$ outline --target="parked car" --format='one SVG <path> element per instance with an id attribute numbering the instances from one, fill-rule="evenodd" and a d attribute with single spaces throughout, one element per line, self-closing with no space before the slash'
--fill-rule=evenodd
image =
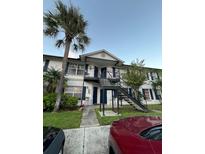
<path id="1" fill-rule="evenodd" d="M 51 127 L 43 127 L 43 153 L 46 154 L 63 154 L 63 149 L 65 140 L 65 136 L 63 131 L 61 130 L 63 129 Z"/>
<path id="2" fill-rule="evenodd" d="M 162 152 L 162 127 L 161 118 L 159 117 L 155 117 L 141 116 L 139 117 L 133 117 L 122 119 L 118 121 L 114 121 L 111 126 L 110 130 L 109 139 L 109 153 L 112 154 L 136 154 L 134 153 L 141 154 L 161 154 Z"/>

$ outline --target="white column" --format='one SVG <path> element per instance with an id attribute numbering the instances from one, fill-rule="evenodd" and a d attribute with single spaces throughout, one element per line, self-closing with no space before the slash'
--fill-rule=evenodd
<path id="1" fill-rule="evenodd" d="M 153 100 L 157 100 L 156 99 L 155 93 L 153 89 L 151 89 L 153 97 Z"/>

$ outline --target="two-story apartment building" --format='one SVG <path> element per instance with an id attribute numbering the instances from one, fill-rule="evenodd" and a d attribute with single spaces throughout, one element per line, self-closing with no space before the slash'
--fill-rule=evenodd
<path id="1" fill-rule="evenodd" d="M 82 99 L 84 103 L 88 105 L 99 104 L 103 102 L 108 105 L 110 105 L 114 102 L 116 102 L 115 91 L 114 85 L 120 84 L 122 87 L 122 89 L 126 89 L 128 94 L 131 94 L 132 89 L 124 84 L 121 78 L 123 73 L 128 69 L 129 69 L 129 65 L 125 65 L 123 61 L 109 52 L 103 49 L 98 51 L 80 55 L 77 59 L 72 58 L 68 58 L 68 62 L 67 64 L 65 76 L 68 80 L 68 87 L 63 91 L 69 95 L 75 96 L 79 98 L 79 104 L 81 99 Z M 152 81 L 158 78 L 161 78 L 161 74 L 156 72 L 162 71 L 160 69 L 150 68 L 144 67 L 144 69 L 148 70 L 146 82 L 140 87 L 140 92 L 144 95 L 145 99 L 142 103 L 153 104 L 159 103 L 161 96 L 161 91 L 153 88 Z M 46 71 L 52 67 L 56 69 L 61 70 L 62 64 L 62 57 L 47 55 L 43 55 L 44 65 L 44 71 Z M 122 99 L 122 105 L 127 103 L 126 99 Z M 110 84 L 113 83 L 113 85 Z M 105 89 L 105 91 L 102 90 Z"/>

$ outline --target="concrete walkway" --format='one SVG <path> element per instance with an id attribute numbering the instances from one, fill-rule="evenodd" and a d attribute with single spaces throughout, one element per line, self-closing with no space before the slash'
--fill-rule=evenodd
<path id="1" fill-rule="evenodd" d="M 158 110 L 151 110 L 158 113 L 162 113 L 162 111 Z"/>
<path id="2" fill-rule="evenodd" d="M 93 106 L 87 106 L 84 108 L 82 117 L 80 126 L 81 128 L 84 127 L 90 127 L 99 126 L 99 123 L 96 116 L 95 109 L 97 106 L 91 105 Z"/>
<path id="3" fill-rule="evenodd" d="M 64 154 L 107 154 L 109 153 L 108 144 L 108 139 L 110 126 L 109 125 L 107 126 L 93 127 L 83 128 L 73 129 L 69 129 L 63 130 L 65 134 L 65 141 L 64 150 Z"/>

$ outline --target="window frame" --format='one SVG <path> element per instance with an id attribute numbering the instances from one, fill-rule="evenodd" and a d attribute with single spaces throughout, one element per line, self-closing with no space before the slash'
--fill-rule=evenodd
<path id="1" fill-rule="evenodd" d="M 142 138 L 150 140 L 162 140 L 162 125 L 157 125 L 152 127 L 151 127 L 144 130 L 140 133 L 139 134 Z M 160 131 L 153 134 L 150 133 L 153 133 L 155 131 Z M 157 138 L 156 139 L 157 135 L 160 137 L 161 135 L 161 138 Z"/>
<path id="2" fill-rule="evenodd" d="M 82 94 L 83 90 L 82 92 L 82 86 L 70 86 L 66 88 L 68 89 L 64 90 L 66 91 L 64 92 L 70 96 L 74 96 L 78 98 L 80 101 Z M 79 97 L 75 96 L 78 95 L 79 95 Z"/>
<path id="3" fill-rule="evenodd" d="M 84 64 L 69 63 L 68 68 L 66 73 L 67 75 L 82 76 L 84 75 L 84 69 L 85 71 Z"/>

